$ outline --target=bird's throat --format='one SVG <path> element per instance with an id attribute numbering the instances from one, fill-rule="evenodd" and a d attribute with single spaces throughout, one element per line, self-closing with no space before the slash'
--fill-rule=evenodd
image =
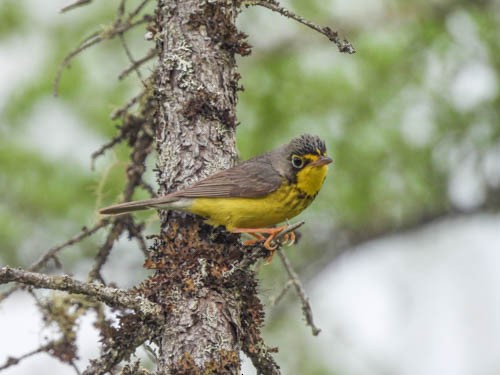
<path id="1" fill-rule="evenodd" d="M 328 168 L 327 164 L 320 166 L 307 166 L 301 170 L 297 174 L 297 188 L 308 195 L 313 197 L 317 195 L 322 186 L 327 174 Z"/>

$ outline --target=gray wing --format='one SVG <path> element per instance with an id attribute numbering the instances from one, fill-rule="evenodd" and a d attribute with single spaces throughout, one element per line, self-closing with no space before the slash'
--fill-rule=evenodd
<path id="1" fill-rule="evenodd" d="M 102 214 L 120 214 L 128 212 L 153 208 L 167 208 L 168 205 L 178 201 L 182 198 L 213 197 L 242 197 L 255 198 L 263 196 L 272 192 L 278 189 L 282 182 L 282 177 L 273 167 L 271 163 L 271 152 L 248 160 L 232 168 L 220 172 L 206 178 L 185 189 L 172 193 L 162 197 L 138 201 L 126 202 L 103 208 L 99 212 Z M 180 205 L 175 207 L 179 209 Z"/>
<path id="2" fill-rule="evenodd" d="M 280 174 L 275 170 L 269 160 L 271 154 L 266 154 L 250 159 L 232 168 L 220 172 L 206 178 L 183 190 L 168 195 L 168 197 L 184 197 L 188 198 L 205 197 L 246 197 L 253 198 L 263 196 L 278 189 L 282 181 Z"/>

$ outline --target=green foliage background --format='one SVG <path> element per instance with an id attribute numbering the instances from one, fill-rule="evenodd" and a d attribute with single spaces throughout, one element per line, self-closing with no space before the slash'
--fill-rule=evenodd
<path id="1" fill-rule="evenodd" d="M 500 41 L 499 4 L 493 1 L 387 1 L 355 3 L 315 0 L 294 0 L 287 3 L 293 10 L 322 25 L 328 25 L 347 37 L 359 51 L 354 55 L 341 55 L 326 38 L 265 8 L 245 8 L 239 19 L 240 28 L 248 34 L 254 53 L 239 60 L 244 92 L 240 93 L 238 143 L 242 159 L 266 151 L 303 132 L 317 133 L 326 139 L 334 164 L 324 188 L 313 207 L 302 216 L 307 220 L 301 245 L 288 251 L 295 264 L 302 270 L 316 258 L 332 251 L 329 240 L 342 230 L 363 234 L 392 232 L 421 217 L 490 205 L 489 193 L 500 187 L 500 180 L 492 171 L 491 155 L 500 153 L 499 95 Z M 114 135 L 118 124 L 108 115 L 138 92 L 141 83 L 134 74 L 119 82 L 117 76 L 129 64 L 119 40 L 107 41 L 82 53 L 63 74 L 58 98 L 52 97 L 52 85 L 60 62 L 84 37 L 113 23 L 118 1 L 98 1 L 66 14 L 55 14 L 66 2 L 53 2 L 44 6 L 28 0 L 3 0 L 0 6 L 0 48 L 8 52 L 1 59 L 15 65 L 16 56 L 26 56 L 12 75 L 5 77 L 0 94 L 0 263 L 27 266 L 47 248 L 63 241 L 96 220 L 96 207 L 118 200 L 128 151 L 124 145 L 99 160 L 95 172 L 86 163 L 76 163 L 73 153 L 54 156 L 48 151 L 59 135 L 78 137 L 65 131 L 65 121 L 46 126 L 51 116 L 39 117 L 41 107 L 64 113 L 96 142 L 96 149 Z M 467 167 L 480 194 L 472 203 L 458 201 L 450 193 L 455 176 Z M 314 356 L 298 346 L 295 361 L 288 359 L 289 373 L 327 374 L 329 366 L 311 360 Z M 288 309 L 299 310 L 297 302 L 292 299 L 274 314 L 268 333 L 279 346 L 281 332 L 302 323 L 286 321 Z M 263 269 L 264 295 L 269 296 L 279 291 L 286 277 L 276 263 Z M 65 255 L 76 270 L 84 258 L 93 256 L 101 238 L 95 235 Z M 136 59 L 145 54 L 151 44 L 143 39 L 145 29 L 134 29 L 125 37 Z M 475 96 L 459 85 L 464 80 L 473 81 L 486 76 L 487 87 Z M 33 128 L 53 129 L 34 139 Z M 151 72 L 151 64 L 141 69 L 146 77 Z M 282 346 L 283 363 L 291 354 Z M 35 47 L 32 54 L 22 49 Z"/>

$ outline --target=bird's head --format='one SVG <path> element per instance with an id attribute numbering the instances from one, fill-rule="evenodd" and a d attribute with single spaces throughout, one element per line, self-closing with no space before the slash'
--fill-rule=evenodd
<path id="1" fill-rule="evenodd" d="M 315 195 L 321 187 L 325 178 L 328 169 L 328 165 L 332 162 L 331 158 L 327 156 L 325 143 L 319 137 L 307 134 L 305 134 L 293 139 L 281 149 L 280 156 L 281 159 L 279 163 L 282 175 L 288 179 L 291 183 L 295 183 L 299 189 L 310 195 Z"/>

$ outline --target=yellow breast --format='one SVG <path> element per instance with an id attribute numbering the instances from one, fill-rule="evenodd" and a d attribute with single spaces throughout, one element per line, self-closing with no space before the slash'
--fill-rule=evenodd
<path id="1" fill-rule="evenodd" d="M 255 198 L 198 198 L 194 199 L 188 211 L 207 218 L 207 223 L 214 226 L 223 225 L 230 231 L 236 228 L 259 228 L 271 226 L 295 217 L 300 213 L 312 202 L 322 186 L 328 168 L 327 165 L 319 167 L 306 167 L 297 174 L 297 184 L 291 184 L 284 180 L 281 187 L 266 196 Z"/>
<path id="2" fill-rule="evenodd" d="M 307 194 L 315 197 L 317 195 L 323 184 L 328 170 L 328 165 L 324 165 L 320 166 L 314 167 L 307 166 L 301 170 L 297 174 L 297 188 Z"/>

